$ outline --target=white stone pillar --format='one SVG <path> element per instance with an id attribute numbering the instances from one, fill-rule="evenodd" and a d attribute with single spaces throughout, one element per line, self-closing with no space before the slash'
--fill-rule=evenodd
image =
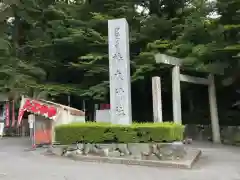
<path id="1" fill-rule="evenodd" d="M 109 65 L 110 87 L 110 95 L 111 117 L 111 123 L 127 125 L 132 124 L 131 92 L 130 64 L 129 47 L 129 31 L 128 24 L 125 18 L 121 18 L 123 19 L 119 19 L 109 20 L 108 23 L 109 57 Z"/>
<path id="2" fill-rule="evenodd" d="M 162 114 L 162 105 L 161 88 L 161 78 L 159 77 L 152 77 L 152 90 L 153 106 L 153 112 L 154 122 L 161 122 L 163 121 Z"/>
<path id="3" fill-rule="evenodd" d="M 180 81 L 180 67 L 178 66 L 174 66 L 172 70 L 172 92 L 173 108 L 173 119 L 175 123 L 177 123 L 182 124 L 181 109 L 181 98 Z"/>
<path id="4" fill-rule="evenodd" d="M 213 142 L 217 143 L 221 143 L 220 132 L 219 122 L 218 115 L 217 102 L 216 97 L 216 93 L 215 86 L 214 77 L 213 75 L 209 75 L 209 89 L 208 87 L 209 93 L 209 100 L 210 106 L 211 122 L 212 128 Z"/>

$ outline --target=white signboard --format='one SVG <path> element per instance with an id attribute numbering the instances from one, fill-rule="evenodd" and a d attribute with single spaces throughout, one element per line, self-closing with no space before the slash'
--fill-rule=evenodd
<path id="1" fill-rule="evenodd" d="M 28 118 L 29 128 L 31 129 L 35 128 L 34 127 L 35 116 L 31 114 L 28 116 Z"/>
<path id="2" fill-rule="evenodd" d="M 0 136 L 2 137 L 4 134 L 4 123 L 2 122 L 0 122 Z"/>
<path id="3" fill-rule="evenodd" d="M 95 118 L 96 122 L 100 122 L 109 123 L 111 122 L 111 117 L 110 110 L 108 109 L 104 110 L 96 110 L 96 120 Z"/>
<path id="4" fill-rule="evenodd" d="M 119 124 L 128 125 L 132 123 L 131 95 L 131 87 L 130 70 L 129 47 L 129 31 L 128 24 L 126 19 L 115 19 L 108 21 L 108 26 L 109 60 L 109 65 L 110 87 L 110 93 L 111 115 L 111 122 L 115 124 Z"/>
<path id="5" fill-rule="evenodd" d="M 29 120 L 29 128 L 32 129 L 33 129 L 33 125 L 34 121 L 33 120 Z"/>

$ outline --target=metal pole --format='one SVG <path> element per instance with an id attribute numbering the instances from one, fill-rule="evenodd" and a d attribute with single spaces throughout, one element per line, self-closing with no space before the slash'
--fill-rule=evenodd
<path id="1" fill-rule="evenodd" d="M 28 118 L 30 120 L 28 120 L 30 131 L 30 136 L 32 147 L 34 150 L 36 146 L 35 143 L 35 115 L 31 114 L 30 114 Z"/>
<path id="2" fill-rule="evenodd" d="M 32 143 L 32 138 L 33 133 L 32 132 L 33 130 L 30 126 L 30 139 Z M 32 145 L 33 145 L 34 144 L 32 144 Z"/>
<path id="3" fill-rule="evenodd" d="M 33 117 L 33 148 L 36 148 L 35 135 L 36 127 L 35 114 Z"/>

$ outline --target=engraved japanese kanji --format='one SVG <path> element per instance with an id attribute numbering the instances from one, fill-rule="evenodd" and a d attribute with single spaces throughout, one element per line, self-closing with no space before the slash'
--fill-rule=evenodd
<path id="1" fill-rule="evenodd" d="M 124 78 L 122 72 L 120 70 L 116 70 L 116 73 L 114 75 L 117 80 L 124 80 Z"/>

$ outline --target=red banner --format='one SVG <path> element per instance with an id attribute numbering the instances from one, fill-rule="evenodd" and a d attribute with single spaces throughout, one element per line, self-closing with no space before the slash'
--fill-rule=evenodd
<path id="1" fill-rule="evenodd" d="M 10 114 L 9 109 L 10 111 L 9 107 L 10 109 L 9 104 L 9 102 L 6 102 L 6 127 L 9 127 L 10 125 Z"/>
<path id="2" fill-rule="evenodd" d="M 51 119 L 52 118 L 57 114 L 57 109 L 53 106 L 49 106 L 45 104 L 43 104 L 35 100 L 33 100 L 27 99 L 24 105 L 23 109 L 26 109 L 24 110 L 29 111 L 35 114 L 39 114 Z"/>
<path id="3" fill-rule="evenodd" d="M 13 99 L 12 104 L 12 127 L 16 126 L 15 125 L 15 104 L 13 103 L 15 103 Z"/>
<path id="4" fill-rule="evenodd" d="M 18 118 L 18 123 L 16 124 L 20 125 L 23 115 L 25 110 L 22 108 L 19 109 Z"/>
<path id="5" fill-rule="evenodd" d="M 53 106 L 50 106 L 46 104 L 40 103 L 39 101 L 27 99 L 26 100 L 22 108 L 19 109 L 18 121 L 18 125 L 20 125 L 24 111 L 27 111 L 32 113 L 41 115 L 53 120 L 57 113 L 57 109 Z"/>
<path id="6" fill-rule="evenodd" d="M 100 104 L 100 110 L 103 110 L 110 109 L 110 104 Z"/>
<path id="7" fill-rule="evenodd" d="M 17 121 L 17 122 L 18 127 L 20 124 L 25 110 L 23 108 L 24 104 L 26 99 L 23 97 L 22 98 L 19 109 Z"/>

